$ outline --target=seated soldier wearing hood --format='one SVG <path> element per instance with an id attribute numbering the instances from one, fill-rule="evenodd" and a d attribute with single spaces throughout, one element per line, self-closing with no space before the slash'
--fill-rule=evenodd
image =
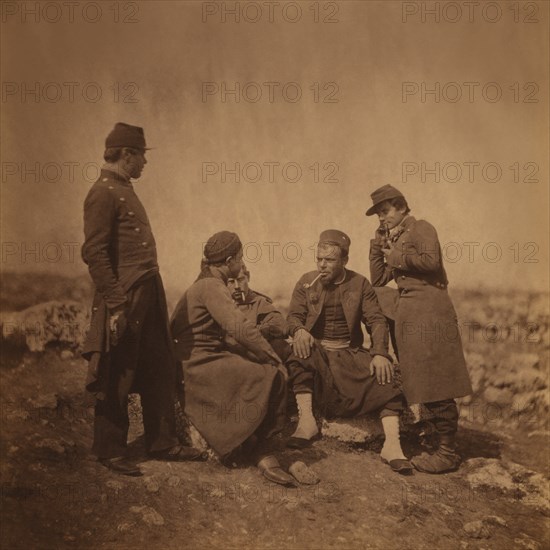
<path id="1" fill-rule="evenodd" d="M 221 231 L 212 236 L 206 244 L 200 274 L 180 300 L 171 319 L 171 331 L 177 358 L 182 362 L 185 394 L 185 414 L 214 451 L 225 459 L 246 441 L 251 450 L 251 458 L 266 478 L 273 482 L 285 485 L 295 485 L 295 479 L 284 471 L 273 454 L 274 446 L 273 437 L 284 427 L 286 406 L 287 372 L 280 359 L 258 329 L 236 306 L 227 287 L 228 279 L 237 277 L 242 267 L 242 245 L 238 235 L 228 231 Z M 247 351 L 246 355 L 234 352 L 225 344 L 228 335 Z"/>

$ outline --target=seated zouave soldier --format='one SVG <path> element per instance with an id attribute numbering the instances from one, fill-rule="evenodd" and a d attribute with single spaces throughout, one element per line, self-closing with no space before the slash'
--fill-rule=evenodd
<path id="1" fill-rule="evenodd" d="M 317 270 L 301 276 L 294 290 L 287 319 L 293 339 L 293 352 L 287 362 L 299 411 L 299 421 L 295 432 L 286 445 L 293 447 L 305 447 L 319 432 L 312 410 L 312 404 L 328 418 L 352 416 L 378 411 L 386 438 L 380 457 L 396 472 L 411 473 L 412 468 L 402 451 L 399 438 L 399 414 L 404 406 L 403 395 L 393 383 L 393 364 L 388 353 L 388 328 L 372 287 L 365 277 L 346 268 L 350 243 L 349 237 L 339 230 L 328 230 L 321 233 L 317 249 Z M 372 341 L 371 350 L 363 349 L 362 322 L 366 325 Z"/>

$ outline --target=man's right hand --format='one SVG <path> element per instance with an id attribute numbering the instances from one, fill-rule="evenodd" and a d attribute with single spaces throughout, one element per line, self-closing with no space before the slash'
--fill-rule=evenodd
<path id="1" fill-rule="evenodd" d="M 379 227 L 375 232 L 374 239 L 370 242 L 376 246 L 384 247 L 387 243 L 387 239 L 385 233 Z"/>
<path id="2" fill-rule="evenodd" d="M 111 345 L 116 346 L 122 337 L 127 327 L 127 320 L 123 309 L 118 311 L 111 313 L 109 320 L 110 331 L 111 335 Z"/>
<path id="3" fill-rule="evenodd" d="M 313 347 L 315 341 L 313 337 L 306 329 L 300 328 L 294 333 L 292 347 L 293 345 L 293 351 L 295 355 L 302 359 L 306 359 L 310 356 L 312 347 Z"/>

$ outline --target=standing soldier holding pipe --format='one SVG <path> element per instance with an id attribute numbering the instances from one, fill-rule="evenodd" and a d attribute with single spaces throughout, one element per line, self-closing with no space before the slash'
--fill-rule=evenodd
<path id="1" fill-rule="evenodd" d="M 410 460 L 417 470 L 429 473 L 440 473 L 457 469 L 461 460 L 457 453 L 455 440 L 458 424 L 458 410 L 454 398 L 472 394 L 472 388 L 465 362 L 456 314 L 447 291 L 448 282 L 441 256 L 441 250 L 435 227 L 423 220 L 417 220 L 409 214 L 410 210 L 403 194 L 391 185 L 384 185 L 371 194 L 373 204 L 366 212 L 367 216 L 377 214 L 381 223 L 370 246 L 370 272 L 373 286 L 383 286 L 393 280 L 397 283 L 399 295 L 395 318 L 396 341 L 404 393 L 409 404 L 423 404 L 433 416 L 433 422 L 439 438 L 439 445 L 434 454 L 423 453 Z"/>

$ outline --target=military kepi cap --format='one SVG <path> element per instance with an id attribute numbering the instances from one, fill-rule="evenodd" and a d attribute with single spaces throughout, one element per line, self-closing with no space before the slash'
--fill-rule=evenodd
<path id="1" fill-rule="evenodd" d="M 242 247 L 241 241 L 236 233 L 225 231 L 221 231 L 209 238 L 204 248 L 204 256 L 207 264 L 224 262 L 230 256 L 236 256 Z"/>
<path id="2" fill-rule="evenodd" d="M 106 138 L 105 147 L 110 148 L 127 147 L 144 150 L 147 150 L 144 134 L 143 128 L 127 124 L 122 122 L 118 122 Z"/>
<path id="3" fill-rule="evenodd" d="M 397 189 L 391 185 L 387 184 L 377 189 L 371 194 L 371 198 L 374 204 L 366 211 L 366 215 L 369 216 L 374 215 L 378 206 L 385 201 L 390 200 L 396 198 L 404 198 L 404 195 Z"/>
<path id="4" fill-rule="evenodd" d="M 341 231 L 333 229 L 323 231 L 320 235 L 319 240 L 319 244 L 325 243 L 339 246 L 344 250 L 348 252 L 350 247 L 351 241 L 347 235 Z"/>

